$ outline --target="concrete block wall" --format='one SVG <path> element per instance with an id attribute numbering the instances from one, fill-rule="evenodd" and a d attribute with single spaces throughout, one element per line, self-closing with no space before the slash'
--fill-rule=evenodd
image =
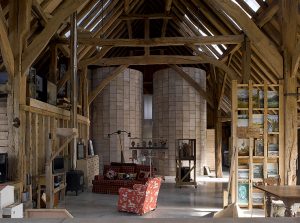
<path id="1" fill-rule="evenodd" d="M 167 139 L 168 141 L 169 148 L 167 152 L 167 159 L 165 160 L 163 170 L 159 170 L 165 175 L 174 176 L 176 175 L 176 170 L 175 153 L 177 144 L 176 139 L 181 139 L 185 138 L 196 139 L 196 155 L 197 163 L 196 167 L 197 175 L 203 174 L 203 166 L 206 165 L 205 151 L 206 143 L 206 100 L 202 98 L 196 90 L 178 74 L 171 68 L 158 71 L 153 75 L 153 137 L 158 138 L 162 137 Z M 206 71 L 196 68 L 190 68 L 186 67 L 182 69 L 191 76 L 205 91 L 206 87 Z"/>
<path id="2" fill-rule="evenodd" d="M 125 130 L 131 133 L 131 137 L 141 137 L 142 135 L 143 95 L 143 76 L 141 72 L 131 69 L 125 69 L 122 74 L 119 74 L 117 78 L 110 82 L 97 97 L 92 104 L 91 113 L 91 134 L 94 146 L 95 154 L 102 155 L 103 164 L 107 164 L 111 162 L 121 162 L 121 150 L 118 135 L 113 135 L 109 139 L 107 135 L 118 130 Z M 97 68 L 92 71 L 92 79 L 91 84 L 93 89 L 116 68 L 113 67 L 109 67 L 105 68 Z M 121 134 L 121 139 L 124 150 L 125 162 L 130 162 L 131 152 L 129 148 L 130 141 L 127 134 Z"/>

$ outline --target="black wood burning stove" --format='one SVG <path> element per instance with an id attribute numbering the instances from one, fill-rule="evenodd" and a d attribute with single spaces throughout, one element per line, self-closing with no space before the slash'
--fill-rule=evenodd
<path id="1" fill-rule="evenodd" d="M 67 184 L 66 189 L 66 195 L 68 191 L 75 191 L 76 193 L 76 197 L 78 194 L 78 190 L 81 190 L 83 193 L 84 183 L 84 175 L 83 171 L 79 170 L 70 170 L 72 171 L 68 171 L 66 175 L 66 180 Z"/>

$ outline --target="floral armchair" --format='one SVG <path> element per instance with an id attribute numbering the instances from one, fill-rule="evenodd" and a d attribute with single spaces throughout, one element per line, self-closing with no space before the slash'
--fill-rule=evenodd
<path id="1" fill-rule="evenodd" d="M 137 214 L 142 215 L 155 209 L 157 204 L 157 199 L 161 183 L 161 178 L 159 177 L 155 177 L 157 178 L 149 178 L 146 184 L 144 184 L 146 185 L 138 184 L 133 185 L 133 189 L 124 188 L 120 188 L 119 190 L 118 211 L 132 212 Z"/>

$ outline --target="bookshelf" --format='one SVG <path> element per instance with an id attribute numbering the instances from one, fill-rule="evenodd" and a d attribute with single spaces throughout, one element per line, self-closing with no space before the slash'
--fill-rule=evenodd
<path id="1" fill-rule="evenodd" d="M 264 207 L 264 193 L 254 188 L 253 185 L 258 184 L 262 184 L 264 179 L 269 177 L 273 177 L 282 179 L 284 175 L 284 143 L 283 139 L 284 135 L 283 114 L 283 88 L 282 83 L 276 84 L 255 84 L 251 81 L 247 84 L 238 84 L 237 81 L 232 81 L 232 143 L 237 155 L 235 156 L 232 192 L 232 199 L 239 204 L 239 206 L 251 209 L 254 207 Z"/>

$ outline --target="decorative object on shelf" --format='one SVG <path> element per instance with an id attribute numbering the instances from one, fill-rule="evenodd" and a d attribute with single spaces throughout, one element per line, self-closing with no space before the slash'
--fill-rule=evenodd
<path id="1" fill-rule="evenodd" d="M 161 147 L 165 147 L 167 143 L 167 140 L 165 139 L 160 139 L 159 141 L 161 145 Z"/>
<path id="2" fill-rule="evenodd" d="M 110 138 L 111 135 L 116 135 L 117 133 L 119 140 L 120 147 L 121 153 L 121 163 L 124 163 L 125 161 L 123 147 L 121 139 L 121 134 L 123 133 L 127 133 L 127 135 L 130 139 L 131 135 L 131 133 L 126 131 L 127 130 L 116 130 L 118 131 L 114 132 L 108 134 L 108 138 Z"/>
<path id="3" fill-rule="evenodd" d="M 135 141 L 132 141 L 131 144 L 132 147 L 136 146 L 135 145 Z"/>
<path id="4" fill-rule="evenodd" d="M 147 145 L 146 141 L 142 141 L 142 145 L 144 148 L 148 146 Z"/>
<path id="5" fill-rule="evenodd" d="M 153 141 L 149 140 L 148 145 L 150 147 L 152 147 L 152 142 Z"/>

